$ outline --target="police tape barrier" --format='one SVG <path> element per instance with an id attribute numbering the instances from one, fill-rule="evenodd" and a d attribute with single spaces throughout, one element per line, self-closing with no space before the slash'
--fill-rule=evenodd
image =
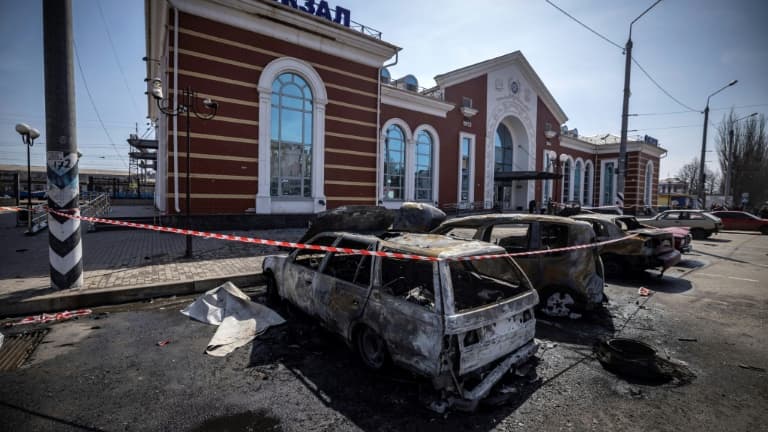
<path id="1" fill-rule="evenodd" d="M 471 261 L 546 254 L 583 249 L 595 248 L 609 244 L 620 242 L 638 235 L 639 234 L 631 234 L 621 238 L 598 242 L 565 247 L 513 253 L 499 254 L 477 255 L 461 257 L 433 257 L 392 252 L 374 251 L 308 244 L 264 239 L 206 232 L 153 225 L 82 216 L 78 214 L 70 214 L 49 209 L 50 212 L 65 217 L 98 223 L 185 235 L 191 235 L 199 237 L 273 246 L 341 253 L 355 255 L 379 256 L 400 259 L 405 259 L 427 261 Z M 0 207 L 0 209 L 18 210 L 18 208 Z"/>

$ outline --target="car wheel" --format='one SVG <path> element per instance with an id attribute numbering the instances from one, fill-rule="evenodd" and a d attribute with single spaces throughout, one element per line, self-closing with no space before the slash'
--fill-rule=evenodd
<path id="1" fill-rule="evenodd" d="M 761 234 L 764 235 L 768 235 L 768 225 L 766 226 L 762 226 L 760 230 Z"/>
<path id="2" fill-rule="evenodd" d="M 690 232 L 691 234 L 693 239 L 700 240 L 707 239 L 708 235 L 706 231 L 700 228 L 692 228 Z"/>
<path id="3" fill-rule="evenodd" d="M 553 317 L 566 317 L 577 318 L 581 315 L 572 311 L 576 303 L 571 294 L 561 291 L 555 291 L 545 296 L 545 297 L 540 306 L 540 310 L 546 315 Z"/>
<path id="4" fill-rule="evenodd" d="M 383 338 L 370 328 L 363 325 L 355 332 L 355 346 L 358 354 L 361 360 L 366 367 L 372 370 L 380 370 L 389 365 L 390 360 L 386 344 Z"/>

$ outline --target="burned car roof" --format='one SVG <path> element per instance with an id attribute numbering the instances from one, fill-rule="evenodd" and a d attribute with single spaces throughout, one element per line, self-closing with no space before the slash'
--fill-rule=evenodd
<path id="1" fill-rule="evenodd" d="M 509 223 L 534 222 L 543 222 L 558 223 L 581 227 L 586 230 L 591 229 L 591 225 L 583 221 L 579 221 L 566 217 L 547 215 L 525 214 L 517 214 L 511 213 L 509 214 L 497 214 L 475 215 L 451 219 L 443 223 L 442 226 L 447 226 L 460 225 L 466 227 L 479 227 L 491 223 Z"/>
<path id="2" fill-rule="evenodd" d="M 470 255 L 506 253 L 502 247 L 480 241 L 467 241 L 436 234 L 398 233 L 391 233 L 393 236 L 381 235 L 377 236 L 364 234 L 350 233 L 345 231 L 324 232 L 323 235 L 342 236 L 352 239 L 357 238 L 370 240 L 374 239 L 380 242 L 380 249 L 390 251 L 430 257 L 438 257 L 443 258 Z"/>

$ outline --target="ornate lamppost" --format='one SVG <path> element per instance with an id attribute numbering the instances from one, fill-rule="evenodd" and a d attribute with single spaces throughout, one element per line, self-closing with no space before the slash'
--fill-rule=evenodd
<path id="1" fill-rule="evenodd" d="M 163 85 L 162 81 L 158 78 L 154 78 L 151 82 L 151 89 L 153 98 L 155 99 L 159 110 L 165 114 L 171 116 L 184 116 L 186 121 L 186 174 L 185 229 L 191 230 L 190 220 L 191 198 L 190 171 L 190 148 L 191 144 L 190 121 L 190 112 L 196 117 L 203 120 L 209 120 L 215 117 L 218 109 L 218 103 L 208 98 L 200 100 L 189 85 L 182 92 L 176 103 L 175 107 L 171 107 L 171 103 L 168 98 L 164 98 L 162 89 Z M 186 245 L 185 258 L 192 258 L 192 236 L 186 233 Z"/>
<path id="2" fill-rule="evenodd" d="M 34 140 L 40 136 L 40 132 L 36 129 L 24 123 L 20 123 L 15 125 L 15 130 L 21 135 L 23 143 L 27 146 L 27 184 L 28 194 L 27 217 L 28 233 L 31 233 L 32 215 L 32 207 L 31 200 L 32 196 L 30 150 L 34 144 Z"/>

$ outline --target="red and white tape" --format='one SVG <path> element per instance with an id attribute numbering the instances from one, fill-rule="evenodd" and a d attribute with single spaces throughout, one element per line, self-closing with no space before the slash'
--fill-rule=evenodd
<path id="1" fill-rule="evenodd" d="M 18 321 L 6 324 L 6 327 L 30 324 L 42 324 L 57 321 L 63 321 L 78 317 L 86 316 L 92 313 L 92 309 L 79 309 L 81 310 L 69 311 L 65 311 L 53 314 L 49 314 L 45 313 L 26 317 Z"/>
<path id="2" fill-rule="evenodd" d="M 600 242 L 577 245 L 565 247 L 513 253 L 443 258 L 391 252 L 375 251 L 290 242 L 214 233 L 153 225 L 121 221 L 70 214 L 63 212 L 49 209 L 50 212 L 66 217 L 91 222 L 148 230 L 215 239 L 298 249 L 304 249 L 338 253 L 351 254 L 426 261 L 471 261 L 546 254 L 599 247 L 605 245 L 622 241 L 637 235 L 633 234 L 620 238 Z M 0 209 L 18 210 L 18 208 L 6 207 L 0 207 Z"/>

